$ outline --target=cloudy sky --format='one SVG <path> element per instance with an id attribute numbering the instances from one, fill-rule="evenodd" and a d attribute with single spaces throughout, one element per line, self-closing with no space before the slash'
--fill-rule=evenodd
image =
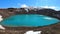
<path id="1" fill-rule="evenodd" d="M 4 8 L 13 7 L 17 8 L 25 6 L 25 7 L 28 6 L 32 6 L 37 7 L 35 6 L 39 7 L 42 7 L 49 8 L 47 7 L 51 8 L 60 9 L 60 3 L 59 5 L 60 1 L 60 0 L 0 0 L 0 8 Z"/>

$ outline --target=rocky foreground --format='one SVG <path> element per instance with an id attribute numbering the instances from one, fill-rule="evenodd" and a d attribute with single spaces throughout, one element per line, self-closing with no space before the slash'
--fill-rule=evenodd
<path id="1" fill-rule="evenodd" d="M 4 19 L 9 17 L 10 16 L 20 14 L 40 14 L 52 17 L 56 18 L 60 20 L 60 11 L 58 11 L 51 9 L 44 9 L 46 8 L 42 9 L 38 9 L 34 8 L 33 9 L 29 8 L 31 9 L 27 8 L 10 8 L 6 9 L 0 9 L 0 15 L 2 15 Z M 38 31 L 42 31 L 42 33 L 40 34 L 60 34 L 60 22 L 58 22 L 58 23 L 50 25 L 45 26 L 41 27 L 43 26 L 33 27 L 9 27 L 3 26 L 7 29 L 3 30 L 0 30 L 0 34 L 23 34 L 27 31 L 31 30 Z"/>

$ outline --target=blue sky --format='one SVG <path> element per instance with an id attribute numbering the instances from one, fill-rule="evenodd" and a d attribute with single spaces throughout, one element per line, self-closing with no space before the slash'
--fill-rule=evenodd
<path id="1" fill-rule="evenodd" d="M 5 8 L 14 7 L 19 8 L 20 6 L 24 4 L 30 6 L 40 6 L 38 7 L 43 6 L 53 6 L 58 8 L 58 10 L 60 6 L 59 2 L 60 4 L 60 0 L 0 0 L 0 8 Z"/>

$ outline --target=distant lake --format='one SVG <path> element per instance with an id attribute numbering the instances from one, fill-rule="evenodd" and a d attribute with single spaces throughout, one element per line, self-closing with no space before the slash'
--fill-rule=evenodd
<path id="1" fill-rule="evenodd" d="M 0 23 L 5 26 L 16 27 L 24 27 L 22 26 L 29 27 L 33 27 L 42 26 L 54 24 L 58 22 L 59 20 L 58 19 L 46 16 L 37 14 L 21 14 L 17 15 L 11 16 L 5 19 Z"/>

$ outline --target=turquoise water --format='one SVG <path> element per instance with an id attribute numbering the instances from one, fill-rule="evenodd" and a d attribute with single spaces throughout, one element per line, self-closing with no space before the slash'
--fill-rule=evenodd
<path id="1" fill-rule="evenodd" d="M 50 25 L 58 22 L 59 20 L 58 19 L 46 16 L 37 14 L 22 14 L 20 15 L 15 15 L 7 18 L 2 21 L 1 24 L 5 26 L 16 27 L 23 27 L 21 26 L 32 27 L 41 26 Z"/>

